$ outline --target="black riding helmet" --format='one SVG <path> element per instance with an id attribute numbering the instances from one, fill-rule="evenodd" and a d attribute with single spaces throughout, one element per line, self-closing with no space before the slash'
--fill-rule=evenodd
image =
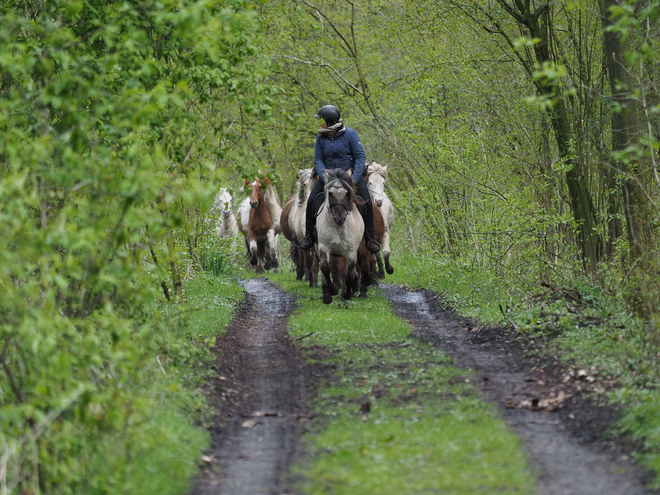
<path id="1" fill-rule="evenodd" d="M 338 108 L 332 105 L 326 105 L 319 109 L 315 117 L 324 119 L 327 125 L 331 126 L 339 122 L 340 118 L 340 112 Z"/>

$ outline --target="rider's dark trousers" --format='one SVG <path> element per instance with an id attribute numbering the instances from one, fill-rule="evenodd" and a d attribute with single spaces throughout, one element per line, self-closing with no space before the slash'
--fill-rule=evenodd
<path id="1" fill-rule="evenodd" d="M 375 239 L 375 233 L 373 211 L 373 207 L 368 188 L 364 178 L 360 177 L 356 183 L 356 189 L 357 193 L 365 202 L 364 206 L 358 208 L 365 224 L 368 239 Z M 311 192 L 307 203 L 306 214 L 306 235 L 312 236 L 316 223 L 316 212 L 323 201 L 324 182 L 318 179 Z M 314 201 L 319 196 L 318 202 Z"/>

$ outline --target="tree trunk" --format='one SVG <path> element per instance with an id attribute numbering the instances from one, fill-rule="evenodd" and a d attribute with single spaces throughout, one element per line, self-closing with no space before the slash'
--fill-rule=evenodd
<path id="1" fill-rule="evenodd" d="M 579 231 L 580 245 L 583 255 L 583 264 L 586 270 L 591 274 L 595 273 L 600 257 L 600 237 L 596 232 L 596 224 L 593 204 L 580 163 L 574 157 L 570 147 L 572 134 L 566 113 L 565 105 L 562 97 L 558 96 L 555 103 L 555 109 L 550 116 L 560 155 L 570 167 L 565 176 L 568 188 L 571 207 L 574 219 L 578 226 Z"/>
<path id="2" fill-rule="evenodd" d="M 605 55 L 610 81 L 613 102 L 620 107 L 620 111 L 612 113 L 612 124 L 613 151 L 622 151 L 637 142 L 643 131 L 640 104 L 638 100 L 631 96 L 636 81 L 624 56 L 629 47 L 629 42 L 623 40 L 620 33 L 606 31 L 610 25 L 608 8 L 619 4 L 614 0 L 601 0 L 600 5 L 604 30 L 603 38 Z M 613 162 L 613 167 L 620 170 L 624 177 L 621 187 L 621 193 L 629 244 L 630 265 L 641 263 L 641 269 L 646 265 L 645 257 L 651 253 L 653 240 L 652 222 L 652 207 L 647 198 L 645 192 L 648 181 L 646 172 L 647 164 L 643 158 L 636 158 L 628 162 L 619 161 Z"/>
<path id="3" fill-rule="evenodd" d="M 559 154 L 568 166 L 568 170 L 565 175 L 573 218 L 578 226 L 580 246 L 583 257 L 583 265 L 586 271 L 591 274 L 595 273 L 600 257 L 600 251 L 601 241 L 596 229 L 596 219 L 593 203 L 581 165 L 575 158 L 571 145 L 574 138 L 573 132 L 568 118 L 564 97 L 559 86 L 546 83 L 540 78 L 534 82 L 540 95 L 551 95 L 554 106 L 548 112 L 555 136 Z M 548 62 L 553 62 L 549 47 L 547 34 L 551 28 L 548 24 L 548 6 L 542 6 L 535 12 L 531 11 L 530 3 L 516 2 L 517 7 L 525 7 L 516 18 L 528 29 L 531 38 L 541 40 L 533 46 L 537 63 L 541 66 Z M 512 7 L 507 5 L 509 11 L 514 12 Z"/>
<path id="4" fill-rule="evenodd" d="M 174 237 L 172 232 L 169 232 L 167 239 L 169 260 L 171 269 L 171 273 L 173 284 L 174 289 L 176 294 L 180 296 L 182 295 L 182 284 L 179 267 L 177 254 L 176 253 L 176 247 Z"/>

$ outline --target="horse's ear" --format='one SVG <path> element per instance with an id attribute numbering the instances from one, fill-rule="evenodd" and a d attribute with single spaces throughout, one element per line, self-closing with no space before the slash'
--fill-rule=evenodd
<path id="1" fill-rule="evenodd" d="M 387 166 L 383 166 L 382 169 L 383 169 L 383 173 L 382 175 L 385 180 L 386 180 L 388 175 Z"/>
<path id="2" fill-rule="evenodd" d="M 303 169 L 299 169 L 298 172 L 299 176 L 303 174 L 304 170 Z"/>

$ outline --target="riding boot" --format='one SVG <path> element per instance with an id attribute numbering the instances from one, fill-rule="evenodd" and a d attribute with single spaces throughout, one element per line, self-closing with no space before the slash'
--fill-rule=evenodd
<path id="1" fill-rule="evenodd" d="M 317 238 L 316 226 L 314 225 L 311 233 L 308 231 L 305 236 L 302 240 L 299 245 L 300 249 L 304 250 L 308 250 L 312 248 L 314 243 Z"/>
<path id="2" fill-rule="evenodd" d="M 300 241 L 299 248 L 303 250 L 308 250 L 312 248 L 316 237 L 316 211 L 320 205 L 318 203 L 322 196 L 323 184 L 319 180 L 312 190 L 309 198 L 308 199 L 306 210 L 306 232 L 305 237 Z"/>
<path id="3" fill-rule="evenodd" d="M 381 246 L 376 240 L 375 231 L 373 210 L 373 206 L 371 201 L 365 202 L 363 210 L 364 210 L 363 218 L 365 225 L 365 240 L 367 248 L 370 253 L 375 254 L 380 250 Z"/>

